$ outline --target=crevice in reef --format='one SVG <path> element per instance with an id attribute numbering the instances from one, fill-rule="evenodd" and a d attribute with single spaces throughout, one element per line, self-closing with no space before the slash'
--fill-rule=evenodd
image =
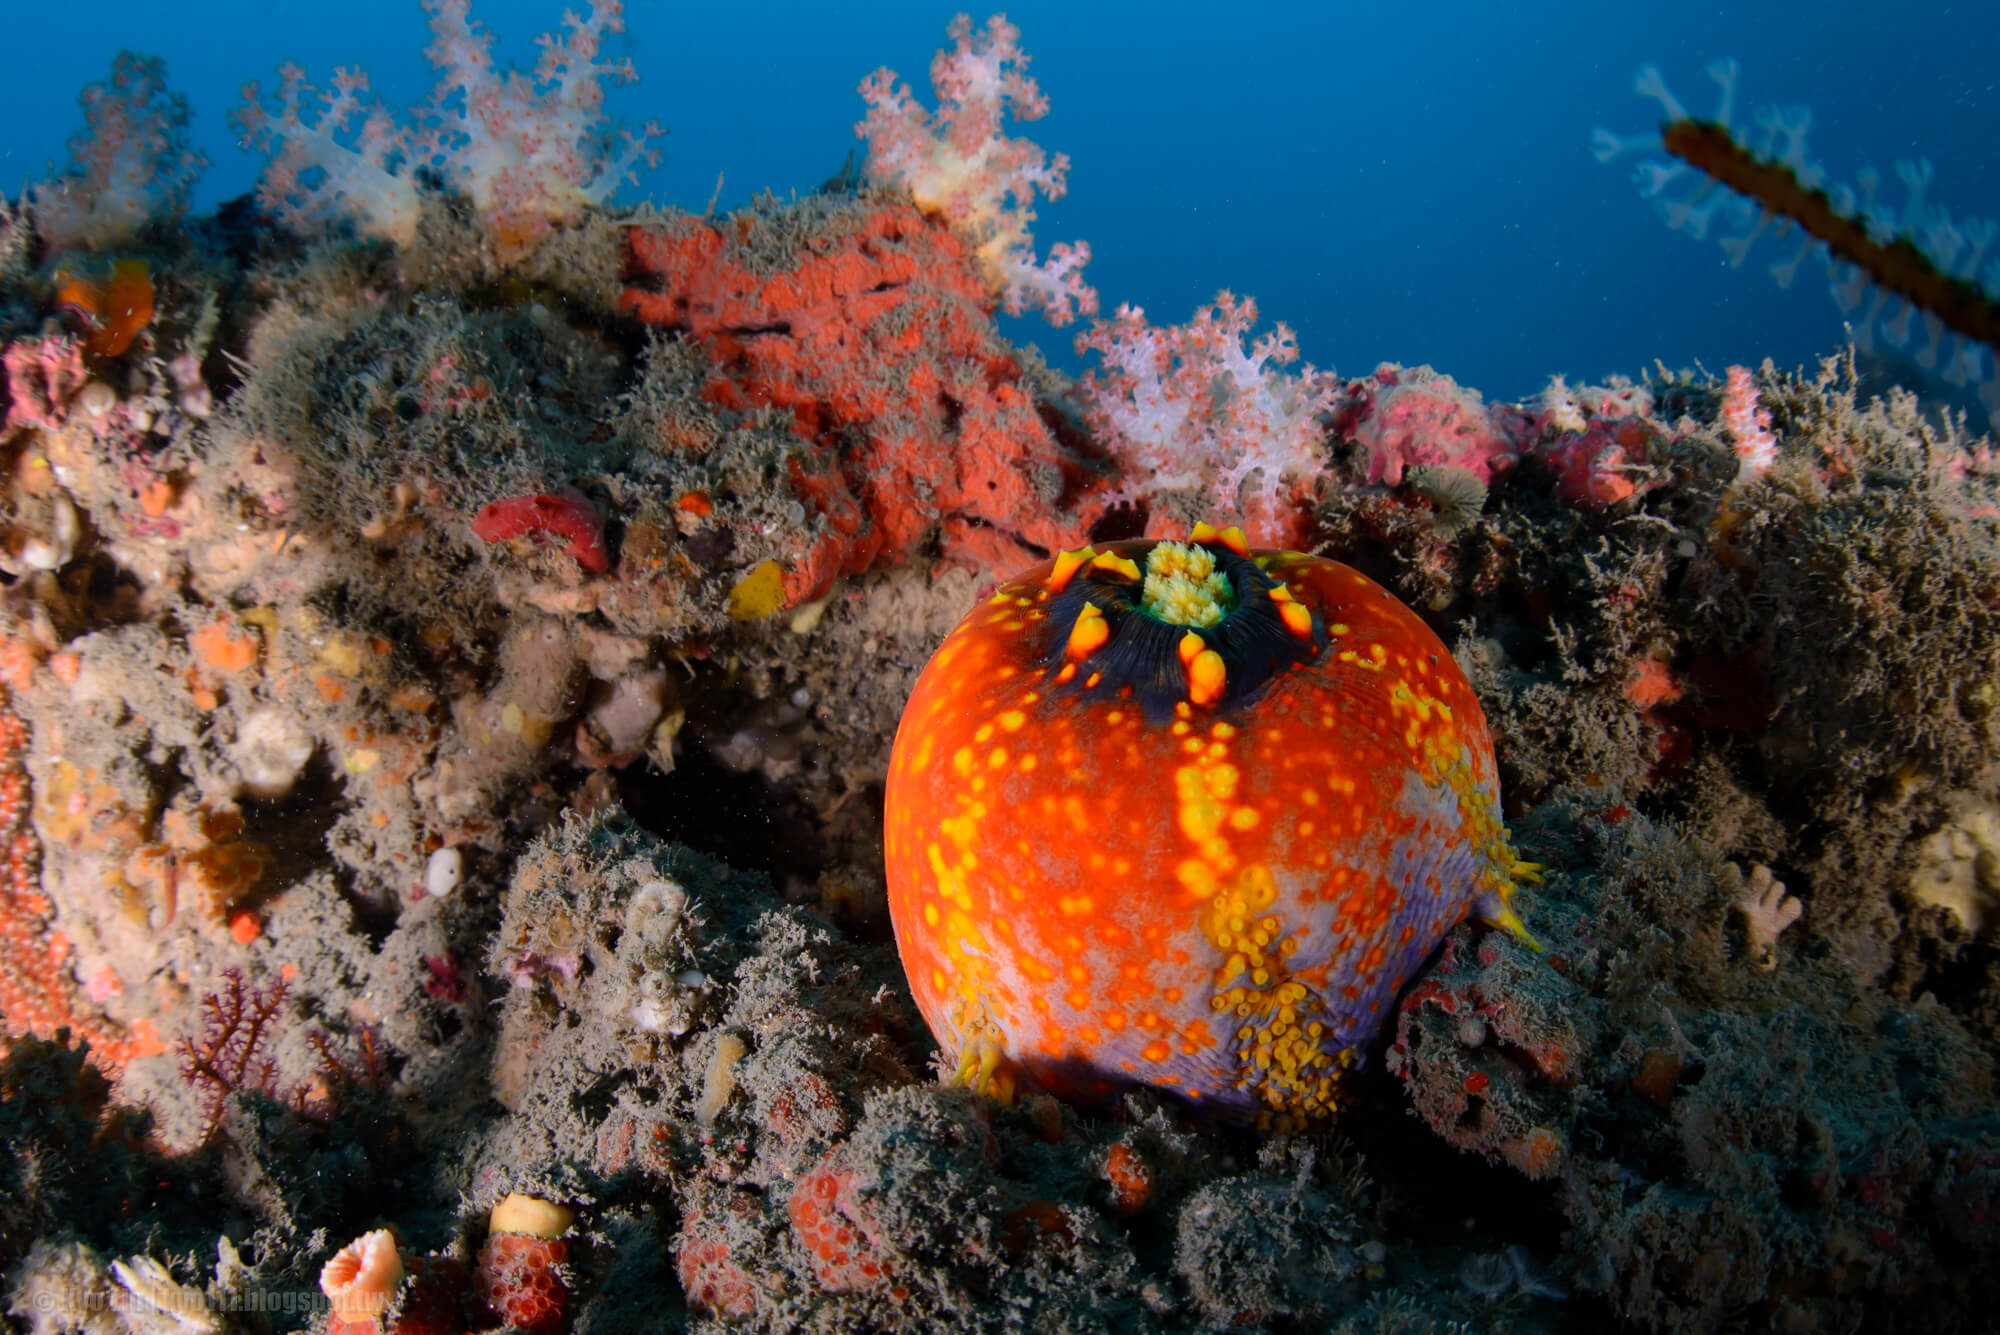
<path id="1" fill-rule="evenodd" d="M 704 741 L 704 730 L 691 723 L 669 774 L 652 765 L 636 764 L 616 772 L 614 779 L 621 803 L 639 825 L 662 839 L 700 850 L 739 870 L 763 872 L 781 890 L 790 881 L 813 882 L 824 869 L 817 825 L 798 801 L 756 773 L 733 770 L 719 761 Z"/>

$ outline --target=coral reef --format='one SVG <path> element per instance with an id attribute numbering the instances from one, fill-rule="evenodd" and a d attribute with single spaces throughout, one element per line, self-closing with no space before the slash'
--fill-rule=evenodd
<path id="1" fill-rule="evenodd" d="M 1036 107 L 1008 27 L 955 28 L 935 119 L 872 79 L 877 179 L 719 216 L 611 207 L 597 88 L 615 5 L 570 22 L 541 77 L 493 72 L 462 3 L 431 6 L 449 86 L 591 158 L 535 165 L 512 212 L 502 178 L 394 156 L 353 78 L 304 136 L 342 142 L 358 195 L 322 209 L 283 190 L 188 220 L 178 105 L 143 60 L 90 101 L 91 144 L 74 171 L 0 214 L 0 1324 L 33 1335 L 689 1330 L 1304 1331 L 1980 1328 L 1994 1308 L 2000 1034 L 2000 461 L 1956 416 L 1858 392 L 1851 358 L 1806 374 L 1669 372 L 1497 403 L 1427 367 L 1291 377 L 1283 333 L 1252 342 L 1247 301 L 1181 327 L 1177 366 L 1142 358 L 1173 340 L 1134 317 L 1096 337 L 1131 375 L 1073 382 L 998 329 L 1011 271 L 1036 266 L 1057 317 L 1081 250 L 1034 260 L 1019 191 L 941 189 L 977 163 L 1056 180 L 1064 164 L 1010 147 L 997 114 Z M 1357 1009 L 1337 1120 L 1287 1134 L 1209 1120 L 1166 1087 L 1069 1102 L 1023 1079 L 1009 1103 L 951 1083 L 892 935 L 883 809 L 900 715 L 929 657 L 1002 580 L 1088 544 L 1110 564 L 1073 579 L 1100 592 L 1137 534 L 1188 527 L 1221 479 L 1221 504 L 1375 580 L 1450 680 L 1457 729 L 1484 717 L 1479 852 L 1548 869 L 1507 898 L 1545 952 L 1465 915 L 1475 895 L 1433 911 Z M 1147 834 L 1222 814 L 1199 800 L 1077 833 L 1025 809 L 1014 837 L 1054 859 L 1154 855 Z M 1251 690 L 1251 658 L 1182 631 L 1137 665 L 1176 702 Z M 1043 667 L 1090 660 L 1130 605 L 1068 617 Z M 87 172 L 145 160 L 157 192 L 79 212 Z M 1243 741 L 1270 793 L 1325 760 L 1314 745 Z M 1185 762 L 1143 754 L 1098 772 L 1103 811 Z M 535 145 L 460 123 L 441 153 L 528 153 Z M 1083 759 L 1035 737 L 1019 754 L 1052 771 Z M 1107 864 L 1076 883 L 1107 900 L 1133 893 Z M 1382 755 L 1426 738 L 1411 701 Z M 1299 633 L 1269 591 L 1269 647 Z M 1154 605 L 1199 610 L 1192 576 Z M 1380 802 L 1339 812 L 1381 838 Z"/>

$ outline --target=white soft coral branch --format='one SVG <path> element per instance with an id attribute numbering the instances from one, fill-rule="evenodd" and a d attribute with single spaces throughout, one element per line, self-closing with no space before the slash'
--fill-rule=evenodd
<path id="1" fill-rule="evenodd" d="M 186 98 L 167 89 L 165 65 L 160 59 L 121 50 L 113 60 L 109 81 L 86 86 L 79 98 L 87 124 L 68 141 L 72 161 L 67 171 L 30 189 L 26 208 L 51 254 L 78 246 L 105 249 L 126 245 L 146 223 L 179 219 L 208 158 L 190 146 L 190 111 Z"/>
<path id="2" fill-rule="evenodd" d="M 259 189 L 263 203 L 289 225 L 316 231 L 345 220 L 361 233 L 406 245 L 414 239 L 419 213 L 418 169 L 427 168 L 469 200 L 501 259 L 517 259 L 553 229 L 578 218 L 586 205 L 604 203 L 640 164 L 658 161 L 648 142 L 662 132 L 654 125 L 626 135 L 618 146 L 603 112 L 604 86 L 636 78 L 629 62 L 598 60 L 605 37 L 624 30 L 620 0 L 597 0 L 587 19 L 565 14 L 565 34 L 541 37 L 542 55 L 532 75 L 494 68 L 491 36 L 471 21 L 468 0 L 426 0 L 434 39 L 426 54 L 442 74 L 414 130 L 368 99 L 366 76 L 339 69 L 315 120 L 306 122 L 306 102 L 315 94 L 297 65 L 284 66 L 276 106 L 265 106 L 254 83 L 245 88 L 246 103 L 233 118 L 244 143 L 273 156 Z"/>
<path id="3" fill-rule="evenodd" d="M 1306 365 L 1295 374 L 1282 369 L 1298 359 L 1296 338 L 1283 322 L 1253 342 L 1246 341 L 1257 320 L 1256 302 L 1224 292 L 1185 325 L 1160 328 L 1147 324 L 1143 310 L 1128 305 L 1077 338 L 1078 352 L 1097 352 L 1103 365 L 1087 374 L 1080 392 L 1087 422 L 1118 460 L 1126 480 L 1121 499 L 1136 500 L 1149 492 L 1201 490 L 1214 496 L 1222 513 L 1276 515 L 1281 509 L 1288 485 L 1318 470 L 1319 415 L 1332 409 L 1341 382 Z"/>
<path id="4" fill-rule="evenodd" d="M 303 68 L 289 62 L 280 68 L 281 83 L 275 109 L 265 107 L 256 81 L 244 86 L 245 104 L 231 118 L 244 146 L 272 155 L 259 183 L 258 198 L 264 208 L 301 231 L 319 231 L 342 221 L 351 222 L 359 234 L 406 245 L 414 239 L 420 208 L 417 188 L 409 167 L 411 139 L 386 110 L 369 100 L 367 75 L 344 68 L 336 69 L 332 88 L 322 95 L 307 82 Z M 302 106 L 315 95 L 325 103 L 312 123 L 306 121 Z"/>
<path id="5" fill-rule="evenodd" d="M 616 0 L 594 2 L 588 19 L 565 13 L 566 36 L 545 35 L 539 39 L 543 52 L 532 78 L 517 71 L 495 72 L 491 56 L 492 37 L 470 21 L 468 0 L 429 0 L 434 42 L 426 54 L 443 73 L 429 111 L 430 148 L 441 175 L 472 202 L 487 231 L 505 253 L 528 249 L 555 225 L 573 221 L 587 204 L 604 202 L 643 163 L 658 162 L 647 142 L 661 132 L 656 125 L 626 136 L 622 150 L 614 155 L 605 150 L 603 84 L 632 82 L 637 77 L 629 61 L 598 62 L 604 36 L 623 31 L 622 5 Z"/>
<path id="6" fill-rule="evenodd" d="M 1006 119 L 1035 120 L 1047 113 L 1048 101 L 1026 70 L 1030 58 L 1019 49 L 1019 29 L 996 15 L 976 34 L 968 15 L 959 14 L 947 30 L 956 47 L 936 53 L 930 72 L 939 110 L 928 113 L 886 67 L 869 76 L 859 88 L 870 110 L 855 132 L 868 143 L 867 175 L 905 186 L 921 208 L 941 215 L 974 235 L 978 257 L 1012 315 L 1037 307 L 1057 327 L 1097 311 L 1097 295 L 1080 277 L 1090 249 L 1083 242 L 1054 246 L 1047 260 L 1036 260 L 1030 226 L 1037 194 L 1053 200 L 1066 192 L 1067 155 L 1050 155 L 1030 141 L 1003 134 Z"/>

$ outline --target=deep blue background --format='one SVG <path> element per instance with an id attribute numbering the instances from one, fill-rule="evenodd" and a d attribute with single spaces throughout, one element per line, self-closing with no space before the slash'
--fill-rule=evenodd
<path id="1" fill-rule="evenodd" d="M 1068 197 L 1042 210 L 1039 242 L 1086 238 L 1096 252 L 1089 274 L 1107 303 L 1136 302 L 1158 323 L 1180 322 L 1223 287 L 1256 297 L 1265 315 L 1294 325 L 1306 360 L 1360 375 L 1382 360 L 1431 363 L 1496 398 L 1531 395 L 1553 371 L 1589 379 L 1650 364 L 1805 363 L 1842 343 L 1841 322 L 1815 263 L 1790 293 L 1762 273 L 1788 247 L 1766 241 L 1743 271 L 1728 270 L 1717 247 L 1667 231 L 1619 168 L 1599 166 L 1588 153 L 1591 128 L 1648 129 L 1654 109 L 1629 91 L 1635 68 L 1654 61 L 1698 114 L 1713 109 L 1704 64 L 1722 54 L 1741 60 L 1743 103 L 1809 103 L 1816 113 L 1812 152 L 1841 181 L 1865 163 L 1928 155 L 1939 169 L 1933 197 L 1959 215 L 2000 216 L 2000 4 L 1685 4 L 1431 3 L 1414 24 L 1374 5 L 1011 4 L 1053 112 L 1019 132 L 1073 159 Z M 642 80 L 611 95 L 615 115 L 669 125 L 663 166 L 628 194 L 701 210 L 723 172 L 723 208 L 762 190 L 807 192 L 838 168 L 863 110 L 855 85 L 886 63 L 929 104 L 928 63 L 953 12 L 951 4 L 686 4 L 633 0 L 624 45 Z M 9 6 L 13 63 L 0 84 L 0 183 L 10 193 L 45 173 L 79 119 L 73 98 L 122 45 L 165 56 L 173 85 L 193 99 L 199 140 L 214 160 L 199 197 L 203 207 L 251 187 L 258 163 L 237 150 L 222 119 L 243 84 L 295 59 L 321 84 L 335 64 L 362 66 L 392 105 L 405 106 L 430 90 L 425 17 L 415 0 L 214 0 L 202 4 L 42 3 Z M 560 1 L 475 0 L 474 16 L 499 35 L 501 58 L 532 63 L 535 36 L 558 25 Z M 1069 334 L 1025 321 L 1011 329 L 1070 365 Z"/>

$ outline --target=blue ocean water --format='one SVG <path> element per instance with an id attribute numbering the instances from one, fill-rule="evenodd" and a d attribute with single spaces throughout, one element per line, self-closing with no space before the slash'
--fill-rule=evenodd
<path id="1" fill-rule="evenodd" d="M 1816 264 L 1787 292 L 1764 273 L 1788 247 L 1768 243 L 1737 271 L 1715 245 L 1667 230 L 1620 165 L 1600 166 L 1588 152 L 1592 127 L 1645 131 L 1658 116 L 1631 88 L 1634 70 L 1653 62 L 1698 115 L 1714 108 L 1704 66 L 1721 55 L 1741 61 L 1740 107 L 1773 102 L 1813 107 L 1812 155 L 1843 181 L 1865 164 L 1928 156 L 1938 169 L 1932 197 L 1958 216 L 2000 217 L 2000 7 L 1930 1 L 1887 7 L 1846 2 L 1728 6 L 1438 3 L 1413 21 L 1386 5 L 1014 4 L 1008 7 L 1053 110 L 1019 132 L 1072 159 L 1068 196 L 1042 209 L 1037 243 L 1087 239 L 1095 252 L 1088 274 L 1107 305 L 1140 304 L 1156 324 L 1179 323 L 1223 288 L 1256 297 L 1265 317 L 1293 325 L 1305 360 L 1355 376 L 1384 360 L 1431 364 L 1494 397 L 1527 397 L 1554 372 L 1591 381 L 1651 364 L 1807 363 L 1843 343 L 1842 320 Z M 861 78 L 887 64 L 931 104 L 927 71 L 953 7 L 913 3 L 688 5 L 632 0 L 622 44 L 642 78 L 611 96 L 613 115 L 668 125 L 662 166 L 624 194 L 701 211 L 717 188 L 725 210 L 764 190 L 806 193 L 835 172 L 855 142 Z M 278 1 L 145 4 L 18 5 L 8 24 L 21 58 L 0 83 L 0 187 L 12 194 L 62 161 L 81 85 L 102 78 L 120 46 L 164 56 L 172 84 L 194 102 L 196 136 L 213 161 L 197 199 L 203 209 L 252 187 L 259 161 L 238 150 L 224 120 L 250 78 L 272 87 L 281 61 L 297 61 L 321 84 L 335 65 L 362 67 L 390 105 L 408 106 L 430 90 L 425 17 L 416 0 Z M 532 64 L 535 37 L 559 24 L 559 2 L 476 0 L 473 15 L 498 36 L 501 59 Z M 1074 368 L 1069 332 L 1022 320 L 1008 329 Z"/>

